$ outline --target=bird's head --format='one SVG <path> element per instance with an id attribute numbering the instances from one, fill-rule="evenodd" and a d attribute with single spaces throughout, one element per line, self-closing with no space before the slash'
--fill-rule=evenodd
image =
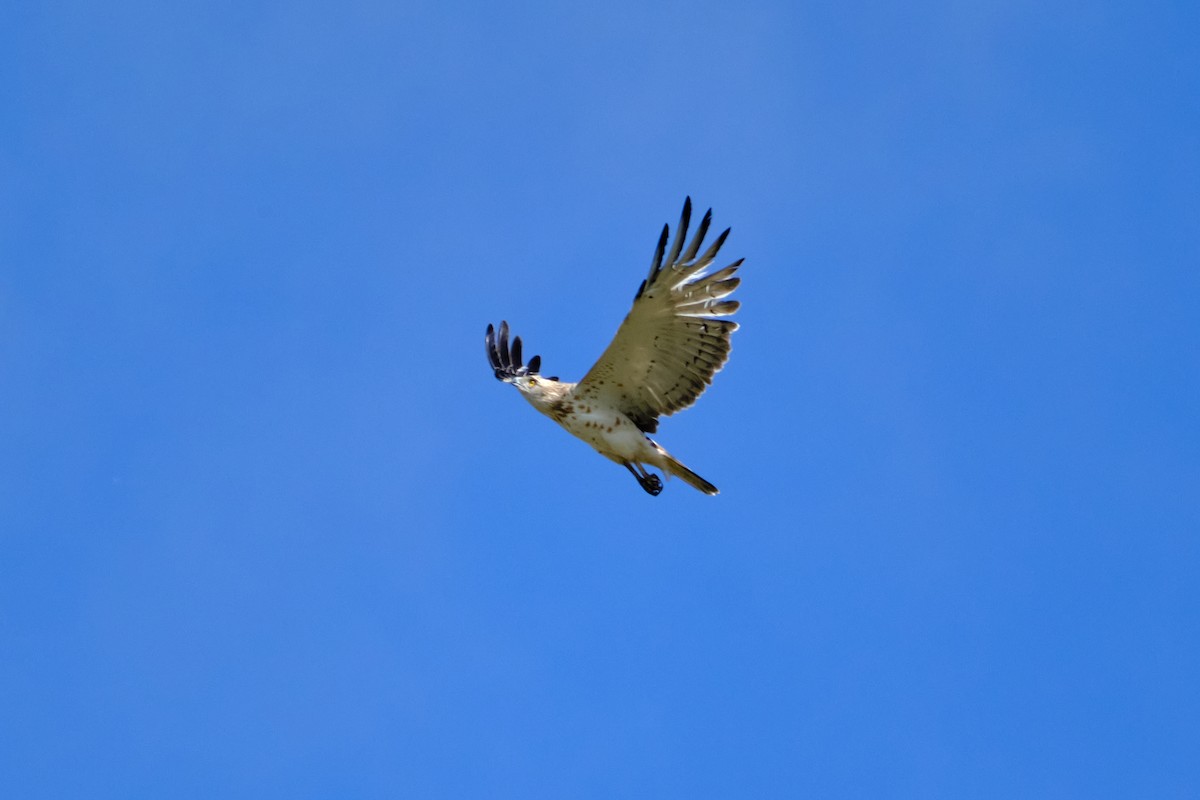
<path id="1" fill-rule="evenodd" d="M 532 402 L 536 405 L 542 402 L 550 402 L 556 399 L 565 385 L 555 377 L 548 377 L 537 374 L 529 374 L 506 380 L 515 386 Z"/>
<path id="2" fill-rule="evenodd" d="M 497 379 L 513 385 L 532 403 L 539 408 L 558 399 L 568 385 L 559 381 L 557 377 L 547 377 L 540 374 L 541 358 L 536 354 L 527 365 L 522 363 L 522 345 L 520 337 L 513 338 L 510 347 L 508 323 L 502 320 L 498 331 L 488 324 L 486 342 L 488 357 Z"/>

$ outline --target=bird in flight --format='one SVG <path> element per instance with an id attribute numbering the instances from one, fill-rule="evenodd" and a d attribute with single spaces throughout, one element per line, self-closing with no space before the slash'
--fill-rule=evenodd
<path id="1" fill-rule="evenodd" d="M 536 355 L 523 365 L 521 337 L 509 341 L 508 322 L 501 322 L 498 331 L 489 323 L 486 333 L 486 352 L 497 379 L 515 386 L 534 407 L 611 460 L 626 467 L 648 494 L 657 495 L 663 490 L 662 480 L 647 469 L 647 465 L 679 478 L 703 493 L 716 496 L 718 489 L 678 461 L 647 435 L 657 431 L 658 419 L 693 405 L 728 359 L 736 323 L 728 319 L 741 303 L 726 298 L 741 282 L 734 275 L 744 258 L 712 273 L 707 272 L 730 231 L 723 231 L 701 255 L 697 256 L 711 222 L 711 209 L 704 215 L 692 239 L 685 245 L 691 212 L 691 198 L 685 199 L 680 222 L 668 252 L 669 225 L 664 225 L 647 276 L 636 293 L 631 309 L 604 353 L 577 384 L 541 375 L 541 357 Z"/>

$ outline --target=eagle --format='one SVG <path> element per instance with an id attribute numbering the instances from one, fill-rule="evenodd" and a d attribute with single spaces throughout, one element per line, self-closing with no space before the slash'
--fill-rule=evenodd
<path id="1" fill-rule="evenodd" d="M 648 276 L 640 284 L 631 309 L 603 354 L 577 384 L 541 375 L 541 357 L 536 355 L 524 363 L 520 336 L 510 339 L 508 321 L 486 327 L 487 356 L 497 379 L 515 386 L 529 403 L 609 459 L 629 469 L 644 490 L 655 497 L 663 490 L 663 481 L 646 467 L 656 467 L 668 476 L 676 476 L 706 495 L 718 495 L 718 488 L 683 465 L 648 435 L 657 432 L 659 416 L 671 415 L 694 404 L 729 358 L 732 334 L 739 326 L 729 318 L 739 307 L 739 301 L 726 299 L 741 282 L 735 275 L 744 258 L 714 272 L 708 271 L 731 230 L 724 231 L 698 256 L 711 222 L 712 210 L 706 212 L 690 241 L 685 243 L 692 210 L 689 196 L 668 252 L 669 225 L 664 225 L 652 258 Z"/>

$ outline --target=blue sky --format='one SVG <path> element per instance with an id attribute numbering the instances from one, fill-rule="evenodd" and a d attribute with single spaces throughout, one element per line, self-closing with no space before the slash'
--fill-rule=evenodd
<path id="1" fill-rule="evenodd" d="M 0 28 L 0 650 L 0 795 L 7 797 L 1190 797 L 1200 793 L 1200 434 L 1200 123 L 1194 3 L 810 4 L 92 3 L 10 7 Z M 673 480 L 658 499 L 493 380 L 482 350 L 484 325 L 507 318 L 551 374 L 580 378 L 623 318 L 664 222 L 674 223 L 686 194 L 734 230 L 724 252 L 746 258 L 733 360 L 694 409 L 663 422 L 658 439 L 723 492 L 710 499 Z"/>

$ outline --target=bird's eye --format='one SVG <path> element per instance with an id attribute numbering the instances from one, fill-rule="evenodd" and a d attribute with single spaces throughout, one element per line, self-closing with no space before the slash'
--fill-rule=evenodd
<path id="1" fill-rule="evenodd" d="M 529 378 L 528 380 L 528 384 L 529 386 L 533 386 L 537 385 L 537 380 L 533 378 Z"/>

